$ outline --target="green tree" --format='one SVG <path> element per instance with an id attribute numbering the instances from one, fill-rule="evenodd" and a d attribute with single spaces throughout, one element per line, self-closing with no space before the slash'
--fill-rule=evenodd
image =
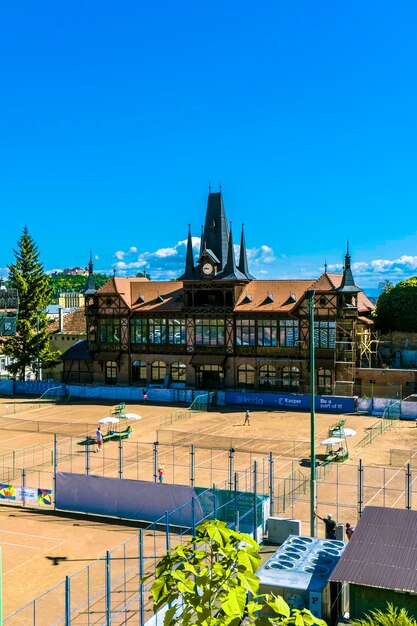
<path id="1" fill-rule="evenodd" d="M 136 275 L 136 277 L 141 278 L 148 278 L 146 279 L 151 280 L 151 276 L 150 274 L 145 272 L 139 271 Z"/>
<path id="2" fill-rule="evenodd" d="M 353 620 L 350 622 L 351 626 L 417 626 L 416 620 L 409 616 L 407 612 L 404 608 L 400 609 L 394 607 L 392 603 L 387 603 L 387 610 L 384 612 L 380 610 L 371 611 L 364 619 L 357 620 Z"/>
<path id="3" fill-rule="evenodd" d="M 417 277 L 413 277 L 399 283 L 396 285 L 384 290 L 378 299 L 376 307 L 376 319 L 377 327 L 385 332 L 392 331 L 417 332 Z"/>
<path id="4" fill-rule="evenodd" d="M 51 295 L 51 289 L 43 268 L 37 246 L 25 227 L 22 235 L 18 242 L 18 249 L 14 251 L 15 263 L 9 266 L 9 284 L 18 290 L 19 300 L 19 309 L 15 335 L 3 342 L 2 352 L 13 359 L 13 363 L 7 367 L 9 371 L 20 379 L 24 381 L 26 368 L 30 368 L 33 372 L 37 372 L 38 360 L 40 366 L 52 366 L 57 363 L 59 352 L 50 352 L 49 347 L 48 320 L 44 312 L 45 307 L 50 303 Z"/>
<path id="5" fill-rule="evenodd" d="M 157 565 L 155 581 L 151 588 L 155 612 L 167 604 L 176 603 L 168 609 L 164 618 L 164 626 L 172 625 L 191 626 L 237 626 L 242 623 L 246 625 L 266 626 L 272 624 L 293 624 L 304 626 L 316 624 L 326 626 L 325 622 L 316 618 L 307 610 L 291 609 L 282 598 L 271 595 L 258 595 L 260 580 L 255 573 L 260 563 L 259 546 L 250 535 L 230 530 L 223 521 L 212 520 L 201 523 L 197 528 L 195 537 L 191 538 L 187 544 L 175 546 Z M 267 606 L 277 617 L 260 616 L 259 612 Z M 177 602 L 181 602 L 181 610 L 179 611 Z"/>
<path id="6" fill-rule="evenodd" d="M 72 291 L 77 292 L 85 292 L 88 276 L 77 275 L 71 276 L 67 276 L 61 273 L 48 276 L 49 284 L 52 290 L 52 295 L 55 300 L 60 292 L 68 292 Z M 99 289 L 103 284 L 109 280 L 109 276 L 105 275 L 106 274 L 94 273 L 94 280 L 96 289 Z"/>

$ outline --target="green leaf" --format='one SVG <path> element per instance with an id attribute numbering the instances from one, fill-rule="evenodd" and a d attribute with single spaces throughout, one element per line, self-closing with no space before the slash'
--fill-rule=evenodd
<path id="1" fill-rule="evenodd" d="M 258 590 L 260 582 L 260 579 L 249 571 L 247 571 L 244 573 L 239 572 L 237 575 L 238 580 L 240 581 L 245 590 L 250 592 L 255 595 Z"/>
<path id="2" fill-rule="evenodd" d="M 164 616 L 164 626 L 172 626 L 173 622 L 172 621 L 179 607 L 175 606 L 170 608 L 166 611 L 166 612 Z"/>
<path id="3" fill-rule="evenodd" d="M 233 616 L 233 617 L 237 616 L 242 617 L 244 612 L 245 604 L 246 606 L 247 595 L 245 591 L 240 586 L 235 588 L 231 589 L 227 592 L 227 599 L 222 602 L 222 608 L 226 615 Z"/>
<path id="4" fill-rule="evenodd" d="M 285 617 L 289 617 L 291 613 L 290 608 L 283 598 L 280 596 L 276 596 L 272 594 L 266 597 L 267 605 L 274 610 L 277 614 Z"/>

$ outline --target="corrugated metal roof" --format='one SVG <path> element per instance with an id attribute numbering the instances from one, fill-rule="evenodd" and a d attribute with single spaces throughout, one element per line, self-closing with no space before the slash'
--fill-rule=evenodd
<path id="1" fill-rule="evenodd" d="M 330 578 L 331 581 L 350 583 L 400 591 L 417 593 L 417 511 L 382 507 L 367 506 L 364 510 L 353 535 L 345 551 Z"/>

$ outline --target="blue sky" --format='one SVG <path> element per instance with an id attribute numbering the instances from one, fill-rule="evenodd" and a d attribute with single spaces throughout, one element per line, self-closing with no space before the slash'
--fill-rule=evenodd
<path id="1" fill-rule="evenodd" d="M 124 1 L 31 0 L 2 4 L 0 23 L 1 94 L 0 103 L 0 202 L 2 217 L 0 256 L 0 275 L 13 260 L 13 250 L 25 224 L 38 244 L 46 270 L 85 265 L 92 247 L 96 269 L 131 275 L 144 268 L 155 278 L 171 278 L 182 271 L 188 222 L 197 238 L 204 218 L 209 182 L 215 191 L 222 185 L 228 219 L 232 221 L 236 242 L 244 221 L 252 271 L 258 278 L 317 277 L 326 259 L 330 270 L 340 270 L 347 237 L 358 284 L 369 289 L 385 279 L 397 281 L 417 273 L 417 115 L 417 6 L 415 2 L 356 1 L 346 2 L 265 0 L 260 2 L 242 0 Z"/>

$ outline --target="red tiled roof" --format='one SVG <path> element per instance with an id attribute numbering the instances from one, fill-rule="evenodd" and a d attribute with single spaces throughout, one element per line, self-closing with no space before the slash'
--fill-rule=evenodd
<path id="1" fill-rule="evenodd" d="M 85 307 L 79 307 L 63 316 L 63 331 L 60 331 L 64 334 L 86 334 L 86 326 Z M 56 320 L 50 324 L 49 323 L 48 329 L 49 333 L 54 334 L 59 333 L 59 320 Z"/>
<path id="2" fill-rule="evenodd" d="M 279 312 L 284 313 L 293 310 L 303 298 L 307 290 L 312 289 L 322 292 L 331 292 L 341 285 L 342 274 L 333 274 L 325 273 L 316 280 L 252 280 L 244 288 L 235 306 L 235 312 Z M 112 277 L 96 293 L 102 296 L 120 296 L 129 308 L 135 311 L 175 312 L 183 309 L 183 281 L 150 281 L 145 278 L 124 278 Z M 367 314 L 376 308 L 363 292 L 358 293 L 358 307 L 360 313 Z"/>

